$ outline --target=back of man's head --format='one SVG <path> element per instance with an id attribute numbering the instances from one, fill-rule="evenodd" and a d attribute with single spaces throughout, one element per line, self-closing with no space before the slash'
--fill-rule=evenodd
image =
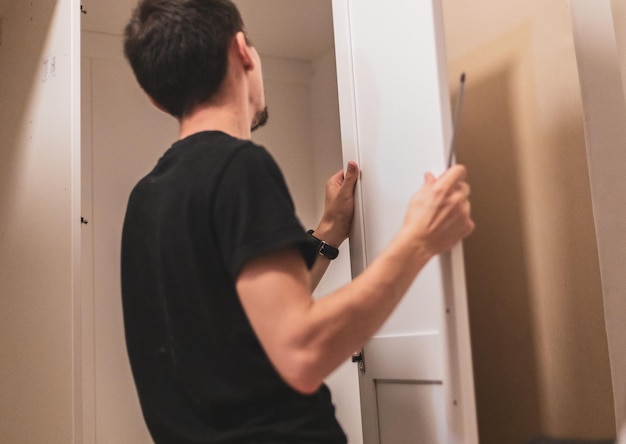
<path id="1" fill-rule="evenodd" d="M 124 51 L 140 85 L 149 96 L 169 113 L 178 118 L 185 116 L 199 104 L 210 100 L 220 88 L 227 71 L 229 45 L 237 32 L 244 30 L 243 20 L 235 5 L 229 0 L 140 0 L 125 30 Z"/>

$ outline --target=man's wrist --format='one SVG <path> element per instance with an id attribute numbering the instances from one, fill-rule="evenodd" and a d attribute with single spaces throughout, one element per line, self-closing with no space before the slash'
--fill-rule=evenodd
<path id="1" fill-rule="evenodd" d="M 315 229 L 315 236 L 323 240 L 329 244 L 335 247 L 339 247 L 347 237 L 347 233 L 343 233 L 344 230 L 340 229 L 339 225 L 331 221 L 326 220 L 323 218 Z"/>
<path id="2" fill-rule="evenodd" d="M 336 259 L 339 253 L 338 247 L 331 244 L 322 239 L 315 234 L 315 230 L 310 230 L 306 233 L 315 247 L 318 254 L 325 257 L 330 260 Z"/>

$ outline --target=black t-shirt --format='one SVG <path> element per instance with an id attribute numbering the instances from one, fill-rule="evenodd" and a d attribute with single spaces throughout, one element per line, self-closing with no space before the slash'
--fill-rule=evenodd
<path id="1" fill-rule="evenodd" d="M 309 268 L 316 257 L 294 212 L 294 206 L 279 168 L 265 149 L 248 141 L 239 140 L 220 132 L 202 132 L 175 143 L 159 161 L 153 171 L 140 181 L 131 193 L 124 224 L 122 244 L 122 291 L 127 349 L 144 416 L 155 442 L 176 444 L 195 443 L 346 443 L 345 436 L 336 420 L 328 389 L 324 386 L 314 395 L 302 395 L 285 384 L 271 364 L 250 326 L 235 289 L 236 279 L 243 265 L 252 258 L 290 246 L 298 246 Z"/>

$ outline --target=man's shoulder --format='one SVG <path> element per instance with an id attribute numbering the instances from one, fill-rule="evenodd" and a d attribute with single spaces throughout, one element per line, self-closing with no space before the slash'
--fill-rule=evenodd
<path id="1" fill-rule="evenodd" d="M 174 143 L 170 149 L 165 153 L 164 158 L 171 157 L 178 160 L 184 159 L 191 162 L 209 162 L 213 163 L 223 161 L 227 163 L 247 164 L 252 166 L 256 163 L 276 163 L 269 152 L 261 145 L 251 140 L 239 139 L 219 131 L 203 131 L 189 136 Z"/>
<path id="2" fill-rule="evenodd" d="M 178 155 L 185 153 L 199 153 L 215 155 L 227 153 L 254 144 L 250 141 L 235 138 L 228 134 L 218 131 L 202 131 L 188 136 L 174 143 L 168 152 Z"/>

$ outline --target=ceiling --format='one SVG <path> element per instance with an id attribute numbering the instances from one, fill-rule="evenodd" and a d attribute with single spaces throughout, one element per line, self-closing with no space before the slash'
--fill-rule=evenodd
<path id="1" fill-rule="evenodd" d="M 333 48 L 332 0 L 234 0 L 243 16 L 247 32 L 261 54 L 282 58 L 311 61 Z M 87 13 L 82 18 L 83 29 L 103 33 L 120 35 L 137 0 L 80 0 Z"/>

